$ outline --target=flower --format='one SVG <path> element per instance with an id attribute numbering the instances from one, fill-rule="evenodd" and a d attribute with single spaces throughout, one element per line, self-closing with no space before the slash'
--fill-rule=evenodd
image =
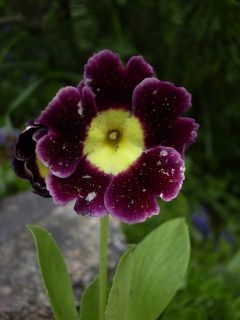
<path id="1" fill-rule="evenodd" d="M 47 170 L 46 169 L 37 158 L 35 152 L 36 143 L 40 137 L 41 137 L 47 132 L 47 128 L 43 126 L 39 125 L 29 124 L 21 133 L 18 138 L 15 145 L 13 155 L 13 167 L 16 174 L 20 177 L 24 179 L 28 179 L 31 183 L 33 188 L 33 192 L 40 195 L 44 197 L 51 197 L 47 189 L 46 190 L 45 178 L 47 174 Z"/>
<path id="2" fill-rule="evenodd" d="M 108 50 L 103 50 L 90 58 L 85 66 L 83 79 L 77 87 L 69 87 L 62 88 L 35 121 L 33 125 L 20 135 L 19 140 L 15 147 L 14 156 L 22 167 L 33 161 L 37 166 L 46 169 L 31 170 L 31 181 L 36 181 L 41 176 L 40 186 L 44 188 L 43 179 L 46 184 L 46 188 L 56 204 L 64 205 L 70 201 L 75 200 L 75 211 L 82 215 L 101 216 L 107 213 L 118 218 L 123 222 L 134 223 L 143 221 L 148 217 L 160 213 L 156 198 L 160 197 L 167 202 L 176 197 L 182 185 L 184 177 L 184 153 L 186 148 L 195 141 L 198 126 L 193 119 L 178 116 L 188 110 L 191 104 L 191 96 L 183 87 L 177 87 L 172 83 L 161 81 L 154 77 L 152 67 L 140 56 L 131 57 L 126 66 L 122 65 L 118 55 Z M 32 156 L 18 156 L 26 146 Z M 31 140 L 31 148 L 28 147 L 27 139 Z"/>

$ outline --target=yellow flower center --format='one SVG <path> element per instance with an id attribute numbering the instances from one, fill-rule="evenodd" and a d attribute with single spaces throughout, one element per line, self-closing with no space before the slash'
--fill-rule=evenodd
<path id="1" fill-rule="evenodd" d="M 89 161 L 98 168 L 106 173 L 115 175 L 127 169 L 141 154 L 144 148 L 144 136 L 142 127 L 138 119 L 130 114 L 130 112 L 120 109 L 110 109 L 97 114 L 97 115 L 92 121 L 88 130 L 86 140 L 85 138 L 83 152 Z"/>

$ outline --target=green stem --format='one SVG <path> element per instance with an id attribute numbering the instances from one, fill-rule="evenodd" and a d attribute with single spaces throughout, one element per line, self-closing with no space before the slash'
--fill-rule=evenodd
<path id="1" fill-rule="evenodd" d="M 107 295 L 108 287 L 107 283 L 108 257 L 108 229 L 109 219 L 108 215 L 106 215 L 101 218 L 100 225 L 100 244 L 99 265 L 99 320 L 104 320 L 105 318 L 105 312 L 107 304 Z"/>

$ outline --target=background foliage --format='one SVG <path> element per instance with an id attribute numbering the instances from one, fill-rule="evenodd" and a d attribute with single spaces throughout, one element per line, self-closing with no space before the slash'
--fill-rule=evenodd
<path id="1" fill-rule="evenodd" d="M 240 203 L 240 172 L 239 168 L 240 154 L 239 138 L 240 134 L 239 88 L 240 68 L 240 3 L 236 0 L 187 1 L 179 0 L 103 0 L 99 1 L 87 0 L 21 0 L 0 0 L 0 96 L 0 197 L 27 188 L 27 184 L 15 178 L 9 163 L 11 145 L 16 135 L 16 129 L 21 128 L 25 121 L 35 117 L 49 101 L 59 88 L 65 85 L 76 85 L 80 80 L 84 64 L 92 53 L 104 48 L 109 48 L 119 53 L 125 62 L 130 55 L 140 54 L 153 65 L 158 77 L 186 87 L 193 94 L 193 107 L 188 116 L 194 116 L 200 124 L 198 142 L 188 151 L 186 181 L 181 196 L 170 204 L 161 204 L 163 214 L 135 227 L 122 226 L 130 242 L 136 242 L 161 222 L 174 216 L 186 216 L 191 226 L 193 249 L 191 267 L 183 291 L 180 291 L 161 319 L 240 319 L 240 301 L 238 290 L 240 283 L 238 262 L 240 258 L 234 260 L 235 267 L 229 267 L 240 243 L 239 217 Z"/>

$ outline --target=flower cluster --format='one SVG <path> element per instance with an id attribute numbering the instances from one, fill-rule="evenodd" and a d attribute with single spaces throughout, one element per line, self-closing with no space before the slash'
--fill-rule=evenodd
<path id="1" fill-rule="evenodd" d="M 92 56 L 86 64 L 83 79 L 77 87 L 66 87 L 61 89 L 36 120 L 20 134 L 14 150 L 14 167 L 17 174 L 30 180 L 35 191 L 44 196 L 51 195 L 55 203 L 63 205 L 74 199 L 76 212 L 82 215 L 101 216 L 107 213 L 127 223 L 137 223 L 159 212 L 157 197 L 167 201 L 176 197 L 182 185 L 184 177 L 184 152 L 186 147 L 194 143 L 198 126 L 193 119 L 180 117 L 180 114 L 188 110 L 191 105 L 191 95 L 183 88 L 168 82 L 161 81 L 154 77 L 152 67 L 140 56 L 133 56 L 124 67 L 118 56 L 107 49 Z"/>

